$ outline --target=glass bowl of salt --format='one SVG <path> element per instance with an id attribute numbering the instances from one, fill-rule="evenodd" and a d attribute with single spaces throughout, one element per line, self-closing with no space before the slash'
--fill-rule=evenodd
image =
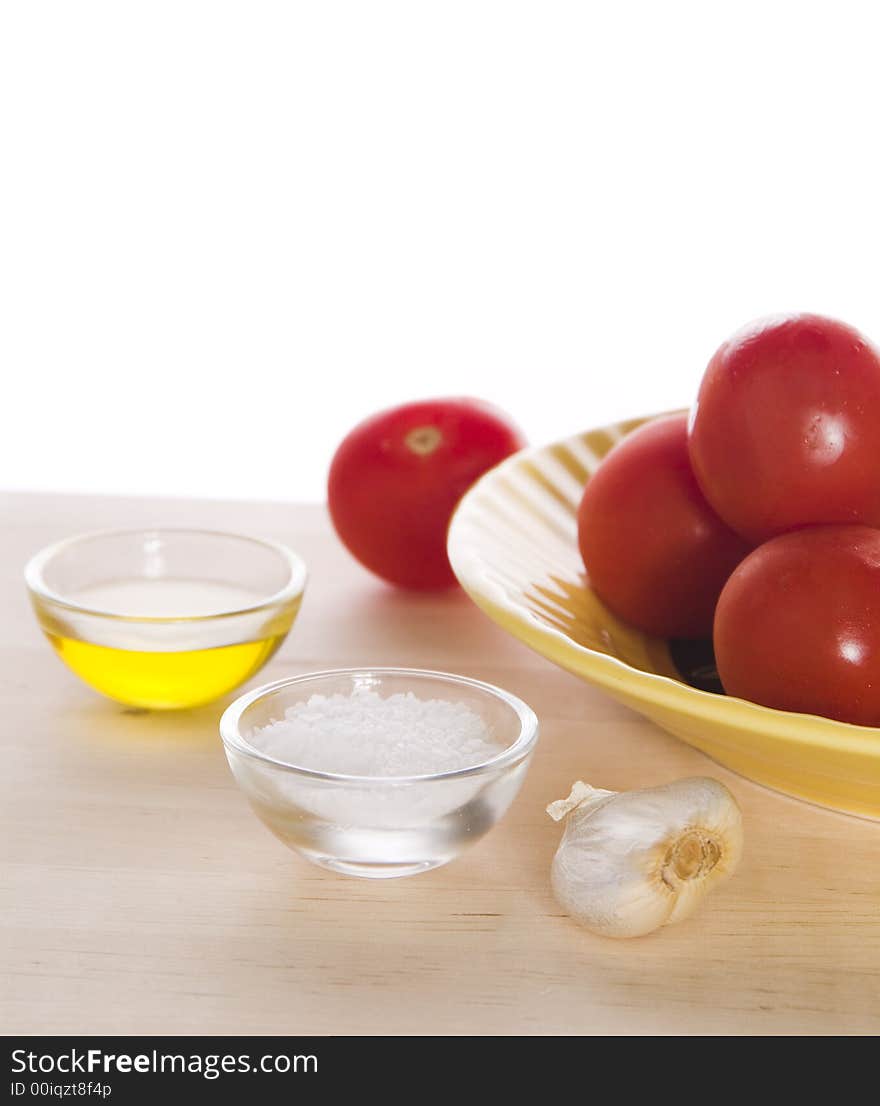
<path id="1" fill-rule="evenodd" d="M 257 815 L 286 845 L 317 865 L 347 875 L 374 878 L 406 876 L 444 865 L 488 832 L 506 812 L 521 786 L 538 736 L 537 717 L 525 703 L 495 686 L 461 676 L 420 670 L 377 668 L 326 671 L 278 681 L 242 695 L 222 714 L 220 732 L 232 773 Z"/>

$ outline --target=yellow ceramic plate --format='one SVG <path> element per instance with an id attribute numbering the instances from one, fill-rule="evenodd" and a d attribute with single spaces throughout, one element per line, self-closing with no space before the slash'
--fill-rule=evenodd
<path id="1" fill-rule="evenodd" d="M 556 444 L 519 453 L 485 475 L 463 499 L 451 523 L 448 548 L 453 568 L 466 591 L 496 622 L 544 656 L 582 678 L 588 680 L 726 766 L 764 785 L 829 808 L 880 819 L 880 729 L 857 727 L 817 717 L 774 710 L 691 686 L 682 679 L 667 642 L 647 636 L 615 618 L 595 597 L 586 580 L 576 541 L 576 509 L 585 483 L 607 451 L 627 433 L 648 419 L 641 418 L 582 433 Z"/>

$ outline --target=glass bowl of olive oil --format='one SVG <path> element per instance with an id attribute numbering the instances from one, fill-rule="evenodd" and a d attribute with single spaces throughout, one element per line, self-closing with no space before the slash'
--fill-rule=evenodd
<path id="1" fill-rule="evenodd" d="M 157 529 L 90 533 L 69 538 L 39 551 L 26 565 L 25 579 L 40 626 L 60 657 L 75 674 L 101 694 L 128 705 L 157 710 L 186 709 L 213 701 L 246 681 L 264 665 L 284 640 L 299 610 L 306 582 L 306 568 L 300 557 L 279 543 L 228 533 L 181 529 Z"/>

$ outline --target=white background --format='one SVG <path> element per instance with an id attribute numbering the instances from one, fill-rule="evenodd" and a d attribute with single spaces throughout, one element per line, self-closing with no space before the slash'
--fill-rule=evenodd
<path id="1" fill-rule="evenodd" d="M 880 338 L 877 28 L 868 3 L 641 3 L 331 2 L 7 2 L 0 9 L 0 367 L 3 382 L 0 487 L 317 500 L 334 445 L 352 424 L 374 409 L 424 395 L 470 393 L 497 401 L 537 443 L 614 418 L 688 403 L 709 355 L 730 331 L 755 315 L 802 307 L 840 316 Z"/>

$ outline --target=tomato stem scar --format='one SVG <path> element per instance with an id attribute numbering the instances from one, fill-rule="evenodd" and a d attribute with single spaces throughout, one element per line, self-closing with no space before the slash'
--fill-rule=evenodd
<path id="1" fill-rule="evenodd" d="M 434 426 L 428 425 L 414 428 L 406 434 L 405 441 L 407 448 L 418 455 L 425 456 L 434 452 L 443 440 L 443 436 L 439 429 Z"/>

